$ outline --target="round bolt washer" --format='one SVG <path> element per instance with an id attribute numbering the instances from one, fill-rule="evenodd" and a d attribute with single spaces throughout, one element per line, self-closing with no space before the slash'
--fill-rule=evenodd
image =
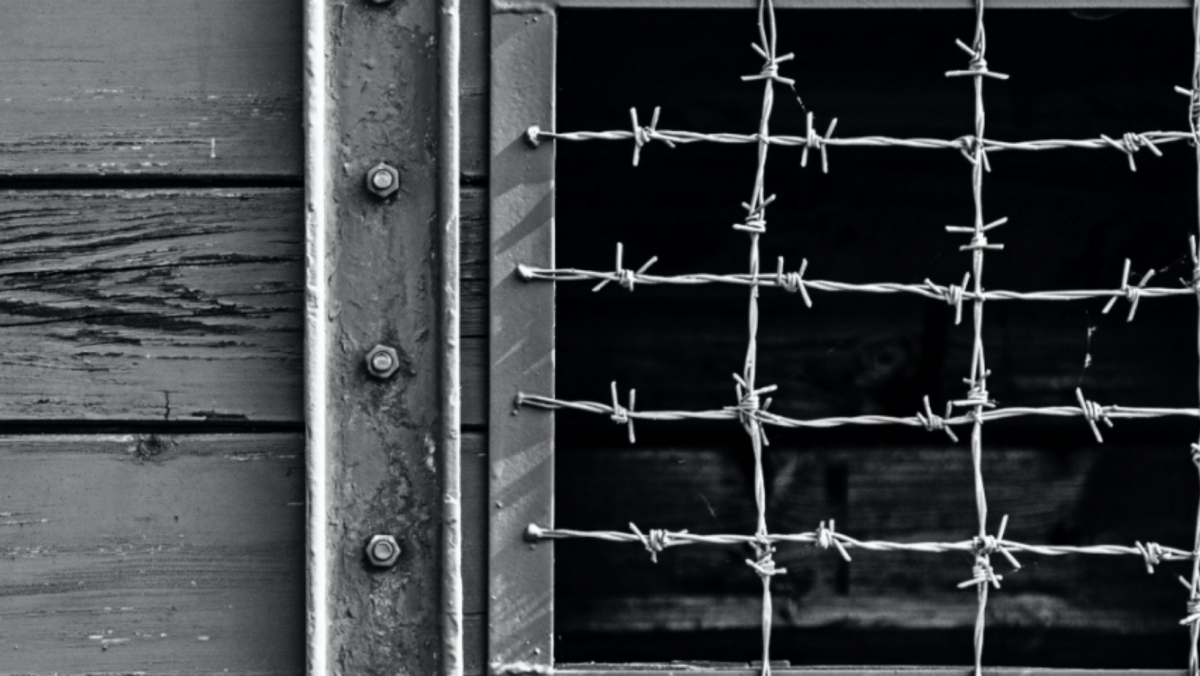
<path id="1" fill-rule="evenodd" d="M 368 352 L 365 359 L 368 372 L 373 376 L 380 379 L 387 379 L 391 377 L 399 370 L 400 362 L 397 351 L 391 347 L 383 345 L 377 345 Z"/>
<path id="2" fill-rule="evenodd" d="M 370 539 L 366 547 L 367 558 L 374 567 L 387 568 L 394 566 L 400 556 L 400 548 L 395 538 L 391 535 L 377 534 Z"/>
<path id="3" fill-rule="evenodd" d="M 386 199 L 396 194 L 400 186 L 400 177 L 398 171 L 390 165 L 381 162 L 370 169 L 366 174 L 365 182 L 367 190 L 380 199 Z"/>

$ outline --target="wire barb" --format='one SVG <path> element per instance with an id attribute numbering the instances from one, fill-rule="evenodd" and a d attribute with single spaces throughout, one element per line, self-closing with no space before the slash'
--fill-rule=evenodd
<path id="1" fill-rule="evenodd" d="M 605 279 L 592 288 L 593 293 L 599 291 L 612 281 L 616 281 L 619 285 L 629 291 L 633 291 L 638 276 L 642 274 L 659 259 L 654 255 L 636 271 L 623 268 L 623 244 L 618 242 L 616 246 L 616 264 L 613 276 Z"/>
<path id="2" fill-rule="evenodd" d="M 950 418 L 952 414 L 953 406 L 951 402 L 946 402 L 945 416 L 938 416 L 932 412 L 929 395 L 924 395 L 923 401 L 925 411 L 923 415 L 920 411 L 916 415 L 927 431 L 944 431 L 954 444 L 960 441 L 953 431 L 946 423 L 946 419 Z"/>
<path id="3" fill-rule="evenodd" d="M 851 562 L 851 558 L 843 545 L 838 539 L 835 530 L 835 521 L 830 519 L 827 526 L 825 521 L 820 522 L 815 533 L 816 540 L 815 545 L 823 549 L 829 549 L 832 545 L 847 563 Z"/>
<path id="4" fill-rule="evenodd" d="M 838 121 L 837 117 L 832 119 L 824 136 L 816 134 L 814 124 L 814 114 L 810 112 L 806 115 L 807 131 L 801 157 L 801 167 L 806 168 L 810 149 L 819 150 L 821 154 L 822 172 L 828 174 L 827 142 L 831 139 Z"/>
<path id="5" fill-rule="evenodd" d="M 1131 304 L 1126 321 L 1131 323 L 1136 312 L 1142 291 L 1156 272 L 1152 269 L 1148 270 L 1136 286 L 1129 286 L 1129 277 L 1131 269 L 1131 262 L 1129 258 L 1125 259 L 1121 285 L 1119 291 L 1124 294 Z M 1107 303 L 1101 312 L 1107 315 L 1118 300 L 1118 296 L 1113 296 Z"/>
<path id="6" fill-rule="evenodd" d="M 636 168 L 639 164 L 642 147 L 652 140 L 660 140 L 671 148 L 675 148 L 675 143 L 667 137 L 659 134 L 656 130 L 661 111 L 660 107 L 655 107 L 650 125 L 644 127 L 639 124 L 636 108 L 630 108 L 633 138 L 635 143 L 632 164 Z"/>
<path id="7" fill-rule="evenodd" d="M 1114 427 L 1112 421 L 1109 419 L 1107 409 L 1094 402 L 1085 399 L 1080 388 L 1075 388 L 1075 394 L 1081 410 L 1098 443 L 1103 443 L 1103 438 L 1097 425 L 1097 420 L 1104 423 L 1110 428 Z"/>
<path id="8" fill-rule="evenodd" d="M 807 259 L 803 259 L 798 272 L 785 272 L 784 256 L 778 257 L 776 276 L 776 283 L 782 288 L 791 293 L 799 292 L 807 308 L 811 308 L 813 305 L 811 298 L 806 287 L 806 283 L 803 277 L 807 269 L 808 263 Z"/>
<path id="9" fill-rule="evenodd" d="M 626 425 L 628 429 L 629 444 L 636 444 L 636 439 L 634 425 L 634 420 L 636 393 L 636 389 L 631 389 L 629 395 L 629 404 L 628 408 L 622 407 L 619 402 L 616 381 L 611 381 L 611 387 L 612 409 L 611 420 L 616 423 Z"/>
<path id="10" fill-rule="evenodd" d="M 1153 141 L 1144 135 L 1132 132 L 1126 132 L 1120 141 L 1115 140 L 1103 134 L 1100 135 L 1101 139 L 1115 149 L 1125 153 L 1127 157 L 1129 167 L 1132 172 L 1136 172 L 1137 168 L 1134 155 L 1140 148 L 1148 148 L 1155 156 L 1162 157 L 1162 151 L 1155 145 Z"/>

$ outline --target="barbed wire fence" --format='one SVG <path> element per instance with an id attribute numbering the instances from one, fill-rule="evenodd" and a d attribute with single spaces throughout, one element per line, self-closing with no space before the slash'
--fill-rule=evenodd
<path id="1" fill-rule="evenodd" d="M 760 72 L 741 79 L 763 83 L 762 108 L 757 134 L 707 133 L 657 129 L 661 111 L 655 108 L 649 125 L 641 126 L 636 110 L 631 110 L 631 130 L 562 132 L 528 128 L 528 142 L 634 141 L 632 164 L 638 166 L 644 146 L 655 141 L 672 148 L 692 143 L 755 144 L 758 152 L 754 182 L 744 221 L 732 226 L 750 237 L 748 273 L 660 275 L 646 273 L 658 258 L 654 257 L 635 270 L 624 267 L 623 244 L 617 243 L 615 268 L 610 271 L 519 266 L 520 277 L 531 282 L 595 282 L 594 292 L 613 282 L 632 292 L 637 285 L 735 285 L 748 287 L 748 340 L 741 372 L 734 374 L 735 402 L 716 411 L 636 410 L 636 389 L 629 392 L 627 405 L 621 404 L 616 382 L 610 384 L 611 403 L 563 400 L 534 393 L 517 393 L 517 406 L 605 415 L 627 428 L 630 443 L 636 442 L 635 421 L 736 420 L 748 435 L 753 456 L 757 527 L 752 535 L 702 534 L 660 529 L 643 530 L 631 522 L 629 531 L 585 531 L 529 525 L 525 535 L 531 541 L 582 539 L 642 545 L 656 563 L 658 554 L 669 547 L 696 545 L 749 545 L 756 556 L 745 561 L 762 581 L 762 675 L 769 676 L 772 618 L 771 579 L 787 571 L 774 563 L 775 545 L 794 542 L 834 550 L 848 562 L 854 549 L 879 552 L 968 553 L 974 556 L 971 577 L 957 586 L 976 589 L 978 602 L 974 628 L 974 674 L 981 676 L 989 587 L 999 588 L 1002 576 L 993 570 L 992 555 L 1001 555 L 1015 570 L 1021 567 L 1015 554 L 1044 555 L 1142 556 L 1148 573 L 1164 561 L 1192 561 L 1191 579 L 1179 578 L 1188 591 L 1187 614 L 1181 621 L 1190 631 L 1189 675 L 1200 676 L 1200 509 L 1198 505 L 1194 546 L 1188 551 L 1151 542 L 1122 545 L 1068 546 L 1027 544 L 1004 538 L 1008 517 L 1003 515 L 994 536 L 988 532 L 988 506 L 982 465 L 984 424 L 1034 416 L 1083 418 L 1098 442 L 1103 441 L 1100 425 L 1112 426 L 1114 420 L 1180 416 L 1200 419 L 1200 408 L 1160 408 L 1099 405 L 1075 390 L 1078 406 L 998 408 L 988 395 L 983 325 L 985 303 L 997 301 L 1070 301 L 1106 298 L 1105 314 L 1122 298 L 1129 302 L 1126 322 L 1134 319 L 1140 300 L 1195 294 L 1200 309 L 1200 262 L 1195 235 L 1189 241 L 1194 276 L 1177 287 L 1149 287 L 1153 270 L 1132 284 L 1128 258 L 1116 289 L 1035 291 L 984 290 L 983 276 L 986 254 L 1003 250 L 1003 244 L 991 242 L 987 234 L 1007 223 L 1006 217 L 988 221 L 983 206 L 983 179 L 990 169 L 988 153 L 1069 149 L 1116 150 L 1126 155 L 1129 169 L 1136 172 L 1135 154 L 1142 149 L 1161 157 L 1160 146 L 1181 142 L 1193 145 L 1200 177 L 1200 0 L 1193 2 L 1194 55 L 1191 88 L 1175 87 L 1189 99 L 1189 131 L 1128 132 L 1117 138 L 1002 141 L 986 138 L 985 79 L 1007 80 L 1009 76 L 988 69 L 983 0 L 975 1 L 975 33 L 972 43 L 955 42 L 970 58 L 966 69 L 948 71 L 945 76 L 971 78 L 974 86 L 974 135 L 953 138 L 835 137 L 836 117 L 820 135 L 809 111 L 806 136 L 770 135 L 776 84 L 795 90 L 794 81 L 780 74 L 780 65 L 795 58 L 793 54 L 780 55 L 773 0 L 760 0 L 758 7 L 758 42 L 751 45 L 764 61 Z M 811 151 L 820 152 L 822 171 L 829 171 L 828 149 L 835 146 L 956 150 L 970 163 L 974 216 L 971 226 L 946 226 L 948 233 L 971 235 L 959 249 L 971 253 L 971 268 L 959 284 L 848 283 L 806 278 L 808 260 L 790 273 L 780 257 L 773 273 L 761 270 L 760 241 L 767 231 L 767 209 L 776 198 L 766 190 L 766 160 L 771 147 L 802 148 L 801 165 L 806 167 Z M 799 293 L 807 307 L 813 304 L 811 292 L 915 295 L 949 304 L 960 324 L 965 301 L 972 305 L 973 339 L 966 397 L 948 402 L 942 415 L 935 414 L 926 396 L 923 410 L 907 417 L 869 415 L 807 419 L 788 418 L 768 411 L 775 385 L 761 386 L 757 379 L 759 296 L 764 287 Z M 957 443 L 956 427 L 969 427 L 978 530 L 972 538 L 954 542 L 896 542 L 858 539 L 836 531 L 834 521 L 821 521 L 814 531 L 792 534 L 771 533 L 767 521 L 763 456 L 769 428 L 825 428 L 852 426 L 897 425 L 942 432 Z M 1200 471 L 1200 441 L 1191 445 L 1191 459 Z"/>

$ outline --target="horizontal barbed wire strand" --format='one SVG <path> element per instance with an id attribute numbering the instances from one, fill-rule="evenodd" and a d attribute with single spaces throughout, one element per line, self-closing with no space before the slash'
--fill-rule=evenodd
<path id="1" fill-rule="evenodd" d="M 516 405 L 549 410 L 567 409 L 608 416 L 616 423 L 628 426 L 630 441 L 634 443 L 633 423 L 638 420 L 663 422 L 697 420 L 725 421 L 739 420 L 748 415 L 756 419 L 763 425 L 784 428 L 807 428 L 824 429 L 845 426 L 881 426 L 892 425 L 923 428 L 929 431 L 947 431 L 954 426 L 973 425 L 978 417 L 987 422 L 1033 417 L 1083 418 L 1089 425 L 1098 441 L 1103 441 L 1097 422 L 1112 427 L 1112 419 L 1151 419 L 1169 417 L 1185 417 L 1200 418 L 1200 408 L 1130 407 L 1115 405 L 1102 406 L 1084 399 L 1080 390 L 1076 391 L 1078 406 L 1022 407 L 993 408 L 977 413 L 972 411 L 957 415 L 938 416 L 932 413 L 927 397 L 924 411 L 911 416 L 868 415 L 797 419 L 768 412 L 769 400 L 757 412 L 749 413 L 737 406 L 729 406 L 719 409 L 698 411 L 682 410 L 634 410 L 635 391 L 631 389 L 630 406 L 622 406 L 616 399 L 616 384 L 613 383 L 614 400 L 612 404 L 583 400 L 568 400 L 522 392 L 516 398 Z"/>
<path id="2" fill-rule="evenodd" d="M 641 544 L 656 558 L 658 553 L 670 547 L 692 545 L 753 545 L 757 540 L 757 535 L 709 534 L 653 529 L 644 532 L 631 522 L 631 531 L 554 529 L 532 524 L 526 529 L 526 538 L 532 541 L 568 539 L 588 539 L 627 544 Z M 861 540 L 834 530 L 832 520 L 828 526 L 823 521 L 815 531 L 791 534 L 771 533 L 767 537 L 771 543 L 811 544 L 826 549 L 833 547 L 849 562 L 850 558 L 848 551 L 856 549 L 875 552 L 958 553 L 974 553 L 981 546 L 978 538 L 953 542 L 900 542 L 884 540 Z M 1111 544 L 1089 545 L 1039 545 L 998 538 L 989 544 L 999 553 L 1051 556 L 1086 555 L 1119 556 L 1126 555 L 1142 557 L 1149 573 L 1153 573 L 1153 567 L 1165 561 L 1192 561 L 1197 556 L 1192 552 L 1151 542 L 1144 544 L 1140 541 L 1131 546 Z"/>

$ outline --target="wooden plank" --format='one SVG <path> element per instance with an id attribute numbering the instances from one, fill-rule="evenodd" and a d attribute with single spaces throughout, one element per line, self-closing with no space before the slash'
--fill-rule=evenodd
<path id="1" fill-rule="evenodd" d="M 1 550 L 5 571 L 0 581 L 0 622 L 4 623 L 2 673 L 133 672 L 152 674 L 301 674 L 304 666 L 304 441 L 301 435 L 180 436 L 0 437 Z"/>
<path id="2" fill-rule="evenodd" d="M 35 174 L 59 175 L 128 174 L 301 176 L 302 151 L 300 117 L 300 7 L 291 0 L 217 0 L 187 4 L 143 2 L 139 0 L 45 2 L 19 0 L 5 3 L 4 21 L 0 28 L 0 66 L 6 75 L 0 96 L 5 123 L 0 132 L 0 175 Z"/>
<path id="3" fill-rule="evenodd" d="M 524 136 L 530 123 L 554 125 L 555 17 L 506 15 L 492 17 L 493 80 L 490 189 L 491 207 L 490 247 L 492 287 L 488 360 L 491 392 L 488 417 L 490 450 L 489 659 L 491 663 L 525 662 L 547 667 L 552 665 L 554 571 L 552 546 L 530 547 L 523 535 L 528 524 L 552 520 L 554 499 L 554 427 L 552 416 L 513 415 L 513 403 L 518 390 L 554 391 L 554 288 L 548 284 L 533 288 L 517 279 L 517 264 L 551 265 L 554 259 L 554 148 L 551 143 L 532 149 Z"/>
<path id="4" fill-rule="evenodd" d="M 0 419 L 64 419 L 301 421 L 300 311 L 303 302 L 302 195 L 299 189 L 251 190 L 37 191 L 0 193 L 0 243 L 6 253 L 1 263 L 0 376 L 6 384 L 0 395 Z"/>
<path id="5" fill-rule="evenodd" d="M 487 336 L 490 258 L 488 243 L 488 193 L 486 189 L 466 186 L 462 191 L 461 219 L 461 334 L 463 338 Z"/>
<path id="6" fill-rule="evenodd" d="M 311 668 L 332 673 L 438 673 L 440 659 L 442 492 L 438 465 L 440 345 L 438 310 L 441 289 L 437 274 L 438 168 L 433 145 L 439 134 L 437 59 L 439 9 L 435 3 L 325 4 L 330 34 L 327 46 L 329 95 L 333 113 L 329 131 L 329 187 L 330 225 L 325 263 L 327 277 L 312 283 L 327 284 L 328 397 L 327 480 L 324 486 L 331 507 L 326 534 L 332 550 L 328 563 L 328 660 Z M 382 202 L 363 189 L 365 173 L 380 160 L 390 163 L 400 173 L 400 194 Z M 403 551 L 395 567 L 380 570 L 366 562 L 363 547 L 373 535 L 385 533 L 396 536 Z M 395 348 L 403 367 L 388 381 L 366 377 L 363 358 L 376 343 Z"/>
<path id="7" fill-rule="evenodd" d="M 488 0 L 465 0 L 460 4 L 462 17 L 461 34 L 461 66 L 460 81 L 461 103 L 461 165 L 460 170 L 464 180 L 480 184 L 486 179 L 489 161 L 489 134 L 490 44 L 490 10 Z"/>

